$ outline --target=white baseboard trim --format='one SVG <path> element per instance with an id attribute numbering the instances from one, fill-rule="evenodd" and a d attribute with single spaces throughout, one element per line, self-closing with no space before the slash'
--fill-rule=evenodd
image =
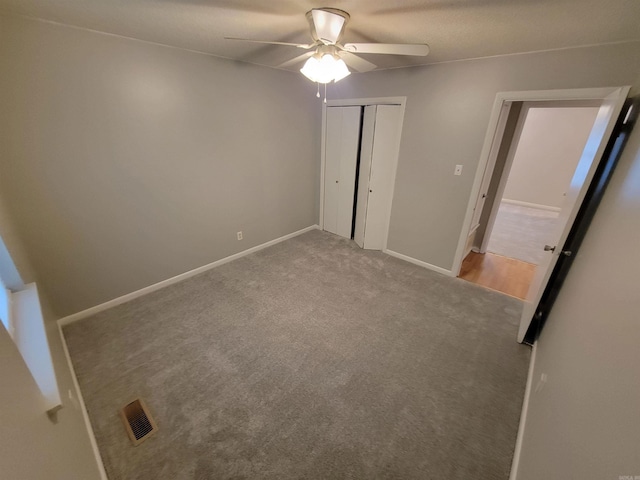
<path id="1" fill-rule="evenodd" d="M 515 200 L 503 198 L 501 201 L 507 204 L 509 204 L 526 207 L 549 211 L 558 212 L 562 211 L 560 207 L 556 207 L 545 205 Z"/>
<path id="2" fill-rule="evenodd" d="M 519 464 L 527 416 L 528 413 L 529 401 L 532 389 L 533 377 L 537 348 L 537 340 L 532 348 L 525 392 L 516 441 L 509 480 L 517 480 Z"/>
<path id="3" fill-rule="evenodd" d="M 58 322 L 58 329 L 62 344 L 63 349 L 74 386 L 75 393 L 88 435 L 89 439 L 94 455 L 99 472 L 101 480 L 108 480 L 108 479 L 102 458 L 98 448 L 94 433 L 91 424 L 85 404 L 71 359 L 66 341 L 62 329 L 62 325 Z"/>
<path id="4" fill-rule="evenodd" d="M 216 261 L 170 278 L 124 295 L 79 312 L 69 315 L 58 320 L 58 325 L 63 326 L 81 320 L 103 311 L 134 299 L 189 278 L 224 264 L 266 248 L 312 230 L 319 229 L 319 225 L 313 225 L 264 243 Z"/>
<path id="5" fill-rule="evenodd" d="M 399 253 L 388 249 L 383 250 L 383 252 L 389 255 L 408 262 L 422 267 L 431 270 L 451 277 L 455 276 L 453 272 L 444 268 L 436 266 L 408 256 Z"/>

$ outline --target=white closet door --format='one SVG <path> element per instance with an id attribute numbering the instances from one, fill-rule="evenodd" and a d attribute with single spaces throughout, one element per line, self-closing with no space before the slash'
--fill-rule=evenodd
<path id="1" fill-rule="evenodd" d="M 356 215 L 354 237 L 354 242 L 364 249 L 366 217 L 369 191 L 370 176 L 376 115 L 377 105 L 365 106 L 364 113 L 360 157 L 360 164 L 358 178 L 358 187 L 356 205 Z"/>
<path id="2" fill-rule="evenodd" d="M 369 249 L 382 250 L 385 244 L 391 207 L 396 168 L 399 150 L 402 124 L 402 107 L 398 105 L 378 105 L 375 117 L 375 132 L 373 138 L 373 146 L 369 184 L 364 242 L 364 248 Z"/>
<path id="3" fill-rule="evenodd" d="M 324 230 L 351 239 L 357 158 L 360 133 L 360 107 L 328 107 L 326 113 L 325 162 L 324 207 Z"/>

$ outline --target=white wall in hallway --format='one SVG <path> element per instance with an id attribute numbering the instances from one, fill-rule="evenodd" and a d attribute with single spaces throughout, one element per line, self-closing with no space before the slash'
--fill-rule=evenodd
<path id="1" fill-rule="evenodd" d="M 598 111 L 598 107 L 582 107 L 578 108 L 529 108 L 502 199 L 504 199 L 556 208 L 562 207 L 565 193 L 573 175 Z"/>

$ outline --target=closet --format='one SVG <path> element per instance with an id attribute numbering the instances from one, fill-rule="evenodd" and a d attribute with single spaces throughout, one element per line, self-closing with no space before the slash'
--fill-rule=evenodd
<path id="1" fill-rule="evenodd" d="M 368 105 L 364 106 L 328 106 L 326 110 L 323 220 L 324 230 L 354 240 L 361 248 L 383 250 L 386 242 L 402 123 L 403 109 L 402 105 Z"/>

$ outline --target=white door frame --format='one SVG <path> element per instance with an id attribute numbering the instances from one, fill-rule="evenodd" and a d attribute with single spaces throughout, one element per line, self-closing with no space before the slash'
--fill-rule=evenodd
<path id="1" fill-rule="evenodd" d="M 325 164 L 326 154 L 325 150 L 326 132 L 326 112 L 327 107 L 343 106 L 360 106 L 362 107 L 370 105 L 399 105 L 402 109 L 401 119 L 399 127 L 402 132 L 407 96 L 401 96 L 399 97 L 382 97 L 328 100 L 327 103 L 323 103 L 322 112 L 321 156 L 320 194 L 319 203 L 319 225 L 321 230 L 324 230 L 324 198 Z M 383 250 L 386 250 L 387 246 L 392 205 L 390 205 L 388 217 L 386 221 Z M 395 182 L 399 153 L 399 149 L 395 159 L 393 173 L 391 195 L 391 202 L 393 202 L 395 187 Z"/>
<path id="2" fill-rule="evenodd" d="M 492 143 L 491 148 L 478 193 L 470 226 L 468 238 L 480 227 L 480 216 L 486 202 L 487 195 L 500 148 L 502 138 L 504 134 L 507 122 L 511 110 L 512 102 L 505 102 L 502 106 Z"/>
<path id="3" fill-rule="evenodd" d="M 595 100 L 602 100 L 622 87 L 617 86 L 616 87 L 546 90 L 503 92 L 497 94 L 493 105 L 485 138 L 474 180 L 454 259 L 452 269 L 455 276 L 459 275 L 476 203 L 480 190 L 483 178 L 489 162 L 493 143 L 498 129 L 500 116 L 503 106 L 509 102 Z"/>

